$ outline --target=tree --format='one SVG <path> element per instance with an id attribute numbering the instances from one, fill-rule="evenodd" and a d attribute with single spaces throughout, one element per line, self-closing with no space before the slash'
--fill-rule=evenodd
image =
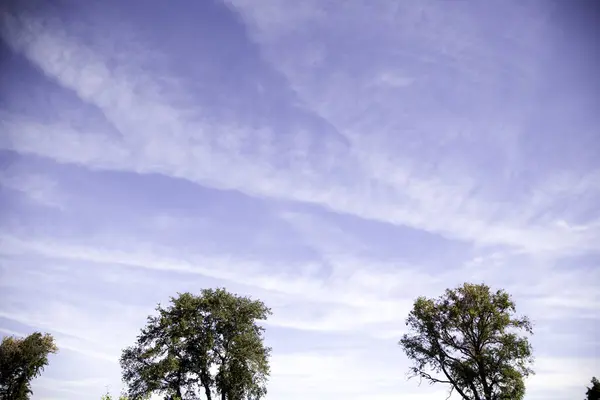
<path id="1" fill-rule="evenodd" d="M 591 381 L 592 385 L 592 386 L 587 388 L 586 396 L 586 400 L 600 400 L 600 381 L 595 377 L 593 377 Z"/>
<path id="2" fill-rule="evenodd" d="M 36 332 L 24 338 L 19 338 L 12 336 L 7 336 L 3 338 L 0 347 L 0 398 L 6 400 L 27 400 L 33 392 L 30 386 L 31 381 L 35 378 L 40 375 L 46 365 L 48 365 L 48 355 L 58 351 L 53 338 L 50 334 L 43 334 Z"/>
<path id="3" fill-rule="evenodd" d="M 171 400 L 197 399 L 202 392 L 208 400 L 212 400 L 213 395 L 220 395 L 221 400 L 259 399 L 266 394 L 266 383 L 269 373 L 268 359 L 271 349 L 263 345 L 263 328 L 257 324 L 257 320 L 265 320 L 272 312 L 260 301 L 235 295 L 223 289 L 204 289 L 199 297 L 186 293 L 171 298 L 169 308 L 157 307 L 158 315 L 148 317 L 147 325 L 142 330 L 135 345 L 124 350 L 121 359 L 124 380 L 128 386 L 128 398 L 135 400 L 159 392 Z"/>
<path id="4" fill-rule="evenodd" d="M 437 299 L 418 297 L 406 321 L 410 333 L 404 334 L 399 343 L 408 357 L 414 362 L 410 370 L 411 376 L 427 380 L 430 384 L 441 383 L 450 385 L 450 396 L 455 389 L 464 400 L 521 400 L 525 392 L 524 378 L 533 373 L 530 367 L 533 361 L 532 352 L 527 336 L 520 335 L 520 330 L 532 335 L 532 327 L 528 317 L 515 317 L 515 305 L 510 296 L 504 290 L 499 290 L 494 293 L 484 284 L 478 285 L 466 283 L 455 289 L 447 289 L 444 295 Z"/>
<path id="5" fill-rule="evenodd" d="M 107 393 L 102 396 L 101 399 L 102 400 L 113 400 L 113 398 L 111 394 L 107 391 Z M 128 400 L 126 396 L 124 395 L 120 395 L 118 399 L 119 400 Z"/>

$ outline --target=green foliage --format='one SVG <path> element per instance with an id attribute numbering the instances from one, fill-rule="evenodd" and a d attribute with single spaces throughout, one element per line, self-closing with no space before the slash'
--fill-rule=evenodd
<path id="1" fill-rule="evenodd" d="M 102 400 L 113 400 L 113 399 L 112 395 L 108 392 L 102 396 L 101 399 Z M 120 395 L 118 399 L 119 400 L 128 400 L 128 398 L 124 395 Z"/>
<path id="2" fill-rule="evenodd" d="M 124 380 L 128 386 L 128 398 L 136 400 L 154 393 L 160 393 L 172 400 L 177 399 L 182 400 L 198 398 L 201 390 L 208 400 L 219 394 L 222 400 L 258 399 L 266 395 L 266 383 L 269 373 L 268 359 L 271 350 L 263 345 L 263 328 L 256 324 L 256 320 L 265 320 L 272 312 L 261 302 L 229 293 L 223 289 L 206 289 L 198 297 L 186 292 L 172 299 L 169 308 L 157 307 L 158 316 L 150 316 L 135 345 L 124 350 L 121 359 Z"/>
<path id="3" fill-rule="evenodd" d="M 587 388 L 586 396 L 586 400 L 600 400 L 600 381 L 595 377 L 593 377 L 591 381 L 592 385 L 592 386 Z"/>
<path id="4" fill-rule="evenodd" d="M 424 379 L 430 383 L 444 383 L 450 385 L 450 392 L 455 390 L 466 400 L 522 400 L 525 392 L 524 378 L 533 372 L 530 368 L 533 361 L 531 347 L 526 336 L 519 336 L 520 330 L 532 335 L 532 327 L 528 318 L 515 316 L 515 305 L 510 296 L 502 290 L 492 293 L 487 285 L 466 284 L 455 289 L 448 289 L 439 299 L 418 298 L 406 321 L 410 333 L 404 335 L 399 343 L 406 354 L 414 363 L 410 370 L 412 376 Z"/>
<path id="5" fill-rule="evenodd" d="M 24 400 L 29 399 L 32 392 L 30 385 L 31 381 L 36 377 L 40 375 L 46 365 L 48 365 L 48 355 L 58 351 L 53 338 L 50 334 L 43 334 L 36 332 L 24 338 L 19 338 L 12 336 L 3 337 L 0 347 L 0 398 L 6 400 Z"/>

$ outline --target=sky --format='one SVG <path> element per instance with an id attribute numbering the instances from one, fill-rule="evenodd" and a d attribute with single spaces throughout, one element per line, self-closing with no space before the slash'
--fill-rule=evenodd
<path id="1" fill-rule="evenodd" d="M 219 287 L 264 301 L 274 312 L 266 322 L 266 343 L 273 348 L 267 399 L 425 400 L 446 398 L 447 388 L 406 379 L 410 362 L 396 343 L 405 331 L 405 319 L 416 296 L 434 297 L 465 282 L 484 283 L 512 294 L 519 315 L 528 315 L 534 323 L 535 376 L 528 379 L 526 400 L 582 399 L 591 377 L 600 375 L 600 247 L 600 85 L 599 8 L 583 1 L 519 0 L 466 1 L 186 0 L 171 2 L 155 0 L 10 0 L 0 4 L 0 335 L 24 335 L 37 331 L 53 333 L 61 350 L 33 385 L 35 400 L 99 399 L 108 387 L 115 394 L 121 389 L 119 359 L 122 348 L 133 344 L 148 315 L 179 292 Z"/>

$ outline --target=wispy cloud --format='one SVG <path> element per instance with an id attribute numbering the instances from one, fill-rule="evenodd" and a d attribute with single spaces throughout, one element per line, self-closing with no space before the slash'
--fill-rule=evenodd
<path id="1" fill-rule="evenodd" d="M 2 122 L 12 139 L 10 149 L 52 157 L 61 162 L 74 162 L 97 168 L 112 168 L 180 177 L 215 187 L 238 189 L 250 194 L 319 204 L 334 210 L 398 224 L 403 224 L 482 244 L 506 244 L 534 251 L 580 250 L 592 247 L 599 230 L 566 232 L 549 219 L 536 216 L 575 196 L 574 189 L 587 180 L 575 179 L 557 186 L 553 176 L 546 177 L 541 183 L 532 181 L 533 188 L 505 203 L 491 197 L 499 189 L 505 190 L 517 183 L 507 179 L 500 188 L 488 187 L 475 170 L 465 170 L 457 157 L 447 157 L 459 148 L 453 147 L 437 161 L 425 160 L 425 168 L 418 168 L 414 157 L 391 158 L 393 153 L 406 154 L 406 145 L 384 134 L 354 137 L 351 148 L 333 134 L 319 136 L 320 153 L 313 155 L 310 150 L 317 137 L 307 132 L 308 126 L 296 123 L 288 128 L 287 141 L 276 139 L 272 124 L 253 130 L 240 126 L 235 121 L 210 123 L 210 117 L 196 109 L 191 117 L 188 103 L 177 106 L 177 94 L 163 84 L 165 75 L 156 76 L 143 68 L 138 54 L 132 57 L 125 72 L 109 69 L 106 58 L 120 55 L 100 53 L 71 36 L 55 22 L 32 16 L 4 14 L 3 38 L 15 50 L 25 55 L 46 74 L 66 88 L 75 91 L 82 100 L 99 108 L 110 122 L 125 135 L 119 139 L 100 131 L 93 135 L 74 130 L 60 132 L 61 140 L 54 140 L 30 123 L 11 116 Z M 299 155 L 298 161 L 280 169 L 276 154 L 290 148 Z M 243 143 L 251 137 L 256 144 L 251 153 L 243 151 Z M 338 129 L 352 136 L 357 128 L 336 124 Z M 57 125 L 55 130 L 62 130 L 65 125 Z M 435 166 L 442 161 L 443 169 Z"/>
<path id="2" fill-rule="evenodd" d="M 349 274 L 331 279 L 321 276 L 305 276 L 302 271 L 310 268 L 300 264 L 295 269 L 294 273 L 278 273 L 284 266 L 264 264 L 223 255 L 210 257 L 189 253 L 183 258 L 174 256 L 175 251 L 161 253 L 155 248 L 134 243 L 119 249 L 102 247 L 98 242 L 87 245 L 67 245 L 52 241 L 24 240 L 4 236 L 2 240 L 4 244 L 3 253 L 15 255 L 22 254 L 36 255 L 56 259 L 76 260 L 84 263 L 113 264 L 151 270 L 176 272 L 214 278 L 235 285 L 249 287 L 265 296 L 270 292 L 280 293 L 288 296 L 287 307 L 292 306 L 294 319 L 286 321 L 286 317 L 275 316 L 272 321 L 297 328 L 324 330 L 345 330 L 358 327 L 370 323 L 393 321 L 406 310 L 407 304 L 400 302 L 391 302 L 385 291 L 381 291 L 383 278 L 377 278 L 377 271 L 369 277 L 364 271 L 350 269 Z M 311 313 L 309 303 L 314 302 L 313 312 L 320 310 L 320 325 L 313 319 L 306 319 Z M 389 277 L 395 277 L 397 285 L 401 285 L 399 277 L 388 272 Z M 332 309 L 323 308 L 323 303 L 331 305 Z"/>
<path id="3" fill-rule="evenodd" d="M 94 275 L 108 279 L 106 285 L 115 285 L 116 292 L 105 292 L 106 300 L 96 305 L 73 291 L 69 297 L 53 301 L 51 291 L 27 308 L 24 303 L 6 303 L 0 316 L 17 323 L 57 332 L 62 347 L 95 358 L 117 360 L 120 349 L 129 343 L 143 322 L 143 317 L 151 312 L 152 306 L 125 306 L 115 293 L 135 291 L 136 286 L 150 284 L 155 278 L 149 277 L 148 283 L 137 279 L 144 270 L 183 273 L 181 277 L 170 276 L 168 286 L 155 292 L 154 301 L 166 301 L 164 295 L 186 290 L 202 282 L 204 276 L 218 278 L 217 282 L 241 293 L 249 293 L 271 304 L 275 314 L 268 324 L 269 329 L 290 329 L 338 335 L 351 333 L 365 336 L 378 345 L 364 350 L 377 357 L 396 349 L 395 342 L 403 332 L 403 320 L 414 297 L 421 294 L 436 295 L 446 287 L 465 279 L 458 268 L 432 276 L 403 269 L 393 272 L 374 261 L 331 257 L 328 262 L 343 263 L 350 275 L 328 279 L 317 276 L 302 278 L 297 275 L 285 276 L 267 272 L 278 270 L 274 265 L 253 266 L 243 259 L 227 258 L 197 258 L 193 255 L 167 258 L 153 250 L 124 246 L 127 250 L 110 249 L 94 243 L 76 246 L 34 239 L 24 241 L 3 237 L 3 251 L 13 255 L 22 254 L 59 260 L 77 260 L 80 268 L 97 268 L 103 265 L 113 265 L 122 270 L 119 281 L 114 281 L 109 270 L 103 267 Z M 581 303 L 569 302 L 568 288 L 582 288 L 583 276 L 573 285 L 564 282 L 565 275 L 553 277 L 538 278 L 547 289 L 526 297 L 516 290 L 519 307 L 534 318 L 540 337 L 534 342 L 537 348 L 550 348 L 573 342 L 573 337 L 548 334 L 567 318 L 573 318 L 575 310 L 586 306 Z M 326 386 L 322 378 L 336 373 L 339 377 L 354 376 L 367 363 L 363 355 L 351 362 L 343 359 L 343 353 L 340 360 L 323 371 L 312 372 L 303 379 L 314 391 L 332 390 L 338 393 L 341 387 L 358 395 L 360 390 L 367 390 L 369 378 L 346 385 L 342 378 L 333 386 Z M 292 379 L 287 372 L 299 359 L 288 360 L 284 355 L 281 362 L 277 356 L 273 361 L 275 393 L 280 389 L 286 393 Z M 380 359 L 386 378 L 372 372 L 393 388 L 399 374 L 390 374 L 390 365 Z M 541 376 L 550 373 L 572 382 L 577 374 L 559 368 L 549 372 L 540 369 Z M 557 298 L 562 292 L 565 309 L 558 321 L 556 305 L 545 301 L 549 296 Z M 512 273 L 510 265 L 502 265 L 497 271 L 487 275 L 487 283 L 494 283 L 498 273 Z M 320 350 L 311 362 L 326 369 L 328 356 Z M 597 344 L 583 342 L 580 332 L 577 339 L 584 350 L 593 351 Z M 27 279 L 35 286 L 39 282 L 49 282 L 42 276 L 29 275 Z M 133 267 L 140 272 L 128 277 L 127 267 Z M 397 290 L 391 292 L 381 289 L 395 283 Z M 21 273 L 14 273 L 14 279 L 23 281 L 24 267 Z M 286 354 L 287 348 L 276 348 L 276 354 Z M 505 286 L 514 293 L 519 283 Z M 198 265 L 210 265 L 212 269 L 197 269 Z M 403 371 L 407 365 L 402 361 L 397 367 Z M 393 359 L 404 360 L 398 352 Z M 55 276 L 59 271 L 47 271 Z M 302 353 L 296 357 L 310 357 Z M 101 281 L 94 277 L 98 286 Z M 104 347 L 104 353 L 97 352 Z"/>
<path id="4" fill-rule="evenodd" d="M 597 96 L 586 88 L 586 80 L 566 73 L 577 58 L 560 55 L 577 50 L 563 36 L 564 24 L 550 5 L 512 1 L 481 5 L 355 1 L 349 4 L 306 1 L 292 9 L 287 0 L 191 2 L 175 7 L 156 2 L 110 0 L 85 4 L 16 2 L 0 9 L 0 52 L 7 55 L 0 86 L 0 146 L 3 163 L 0 186 L 9 208 L 3 215 L 0 237 L 0 325 L 3 332 L 53 331 L 64 351 L 39 384 L 45 398 L 76 398 L 105 390 L 101 380 L 117 388 L 119 349 L 131 343 L 153 306 L 178 292 L 219 285 L 264 300 L 275 312 L 267 323 L 268 341 L 274 345 L 270 398 L 310 398 L 388 399 L 401 393 L 406 400 L 440 397 L 446 392 L 403 380 L 407 361 L 396 346 L 413 299 L 420 295 L 435 296 L 467 280 L 507 289 L 536 324 L 539 374 L 528 382 L 528 399 L 572 398 L 598 367 L 592 356 L 599 350 L 591 328 L 600 318 L 597 292 L 600 231 L 600 166 L 597 162 Z"/>
<path id="5" fill-rule="evenodd" d="M 3 169 L 0 175 L 0 187 L 20 193 L 28 200 L 41 205 L 51 207 L 61 208 L 64 201 L 59 191 L 55 182 L 42 174 L 37 174 L 23 173 L 15 171 L 14 167 L 10 167 Z"/>

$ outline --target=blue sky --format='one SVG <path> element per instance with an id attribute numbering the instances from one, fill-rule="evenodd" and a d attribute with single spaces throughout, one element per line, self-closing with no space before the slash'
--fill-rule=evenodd
<path id="1" fill-rule="evenodd" d="M 397 344 L 413 299 L 420 295 L 434 296 L 465 281 L 482 282 L 512 293 L 519 309 L 535 322 L 536 375 L 528 380 L 527 400 L 581 398 L 591 377 L 600 373 L 598 326 L 600 315 L 600 162 L 600 97 L 597 11 L 580 1 L 336 1 L 236 0 L 218 1 L 22 0 L 0 5 L 0 158 L 1 162 L 0 333 L 24 335 L 39 329 L 54 334 L 61 350 L 34 386 L 36 399 L 98 399 L 107 385 L 116 393 L 120 388 L 119 351 L 132 342 L 156 304 L 179 292 L 219 286 L 264 300 L 275 312 L 267 324 L 267 342 L 274 349 L 268 399 L 426 400 L 444 398 L 445 388 L 405 380 L 408 361 Z"/>

